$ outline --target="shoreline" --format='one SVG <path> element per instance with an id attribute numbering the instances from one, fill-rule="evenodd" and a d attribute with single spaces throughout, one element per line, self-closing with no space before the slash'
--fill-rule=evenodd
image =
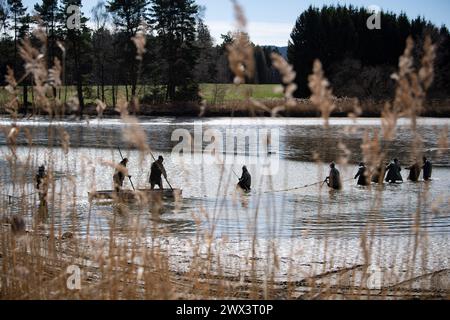
<path id="1" fill-rule="evenodd" d="M 207 118 L 230 117 L 242 118 L 243 117 L 272 117 L 272 111 L 277 108 L 278 111 L 281 106 L 285 105 L 285 99 L 267 99 L 265 100 L 238 100 L 228 101 L 218 104 L 210 104 L 202 105 L 198 103 L 189 102 L 183 103 L 169 103 L 154 105 L 142 104 L 136 109 L 129 108 L 129 113 L 134 116 L 141 117 L 202 117 Z M 331 118 L 344 118 L 348 117 L 369 118 L 377 118 L 382 117 L 383 109 L 388 100 L 382 100 L 378 101 L 370 99 L 359 101 L 353 98 L 338 98 L 335 100 L 336 108 L 330 115 Z M 296 99 L 296 106 L 283 108 L 276 115 L 280 117 L 305 118 L 321 118 L 320 111 L 307 99 Z M 431 118 L 450 118 L 450 99 L 431 99 L 426 101 L 422 111 L 417 115 L 420 117 Z M 42 116 L 48 116 L 48 113 L 39 111 L 33 111 L 30 105 L 26 114 L 22 107 L 17 114 L 21 118 L 27 118 L 35 115 Z M 79 112 L 69 111 L 65 106 L 54 113 L 61 117 L 68 118 L 79 117 Z M 94 104 L 88 104 L 83 111 L 83 116 L 98 117 L 97 106 Z M 108 106 L 103 112 L 101 117 L 108 118 L 113 118 L 120 117 L 120 113 L 111 106 Z M 0 109 L 0 116 L 12 116 L 2 106 Z"/>

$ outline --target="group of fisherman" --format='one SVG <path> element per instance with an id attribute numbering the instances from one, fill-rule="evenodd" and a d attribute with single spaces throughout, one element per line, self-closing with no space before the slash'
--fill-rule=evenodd
<path id="1" fill-rule="evenodd" d="M 400 171 L 402 170 L 398 159 L 395 159 L 385 167 L 381 166 L 376 169 L 374 173 L 369 173 L 364 163 L 360 163 L 358 171 L 354 178 L 357 179 L 357 184 L 361 186 L 367 186 L 371 183 L 383 183 L 383 177 L 385 182 L 391 183 L 404 182 Z M 408 168 L 410 172 L 407 180 L 415 182 L 419 181 L 420 174 L 423 168 L 423 179 L 428 182 L 431 178 L 432 172 L 432 163 L 424 156 L 422 165 L 417 162 Z M 152 163 L 149 182 L 153 191 L 156 185 L 163 190 L 162 175 L 167 179 L 167 174 L 163 164 L 164 158 L 160 156 L 153 164 Z M 329 175 L 324 182 L 332 189 L 338 190 L 342 189 L 342 182 L 339 171 L 336 167 L 335 163 L 331 163 Z M 239 178 L 238 187 L 245 192 L 251 192 L 251 176 L 246 166 L 243 166 L 241 178 Z M 125 159 L 120 163 L 120 167 L 116 171 L 113 178 L 116 192 L 122 188 L 125 176 L 121 167 L 126 167 L 129 159 Z"/>
<path id="2" fill-rule="evenodd" d="M 150 171 L 149 182 L 152 190 L 154 190 L 157 185 L 160 190 L 164 190 L 162 176 L 167 180 L 167 173 L 163 163 L 165 159 L 160 155 L 157 160 L 152 163 Z M 116 192 L 118 192 L 122 189 L 125 178 L 125 174 L 127 165 L 129 161 L 126 157 L 119 164 L 116 169 L 113 177 L 114 187 Z M 242 171 L 242 175 L 238 183 L 238 187 L 247 192 L 251 192 L 251 176 L 246 166 L 243 166 Z M 131 179 L 131 175 L 127 177 Z"/>
<path id="3" fill-rule="evenodd" d="M 360 163 L 358 171 L 354 178 L 357 179 L 357 185 L 363 186 L 367 186 L 371 183 L 383 183 L 383 177 L 385 182 L 391 183 L 404 182 L 400 171 L 402 170 L 398 159 L 395 159 L 385 167 L 383 166 L 378 167 L 374 172 L 370 173 L 364 163 Z M 163 176 L 167 181 L 167 173 L 163 163 L 165 159 L 160 155 L 157 160 L 152 163 L 150 172 L 149 181 L 152 191 L 157 185 L 162 191 L 163 187 Z M 410 172 L 407 180 L 418 182 L 422 169 L 423 171 L 423 179 L 428 182 L 431 178 L 432 172 L 432 163 L 424 156 L 422 165 L 417 162 L 408 168 Z M 129 160 L 125 157 L 116 168 L 113 178 L 115 192 L 119 192 L 122 189 L 125 178 L 126 168 Z M 328 176 L 323 183 L 328 185 L 329 188 L 337 190 L 342 189 L 342 182 L 339 171 L 336 167 L 335 163 L 330 163 L 330 171 Z M 36 186 L 39 191 L 41 202 L 46 207 L 46 203 L 47 175 L 45 172 L 45 167 L 41 166 L 36 177 Z M 243 192 L 250 192 L 252 179 L 247 167 L 243 165 L 242 174 L 237 185 Z M 130 180 L 132 176 L 127 176 Z"/>
<path id="4" fill-rule="evenodd" d="M 403 178 L 401 174 L 401 167 L 398 159 L 395 159 L 385 167 L 380 165 L 373 173 L 370 173 L 364 163 L 360 163 L 358 171 L 354 178 L 357 179 L 357 184 L 361 186 L 367 186 L 371 183 L 383 183 L 383 177 L 385 182 L 394 183 L 403 182 Z M 425 157 L 423 157 L 423 163 L 421 164 L 417 162 L 408 168 L 409 172 L 408 180 L 414 182 L 418 182 L 422 169 L 423 171 L 423 177 L 424 181 L 428 181 L 431 179 L 432 171 L 432 163 Z M 331 162 L 329 175 L 324 182 L 331 188 L 337 190 L 342 189 L 342 183 L 339 172 L 336 168 L 335 164 Z"/>

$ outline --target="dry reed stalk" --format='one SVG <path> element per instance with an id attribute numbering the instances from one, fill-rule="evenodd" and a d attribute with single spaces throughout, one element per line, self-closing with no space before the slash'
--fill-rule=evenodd
<path id="1" fill-rule="evenodd" d="M 141 23 L 135 36 L 131 38 L 131 39 L 135 46 L 137 51 L 137 54 L 136 59 L 142 62 L 143 58 L 143 57 L 146 52 L 146 35 L 148 27 L 146 23 L 144 22 L 142 23 Z"/>
<path id="2" fill-rule="evenodd" d="M 328 81 L 325 77 L 322 69 L 322 65 L 319 60 L 315 60 L 313 67 L 313 74 L 309 76 L 309 87 L 312 93 L 310 99 L 311 101 L 321 113 L 322 117 L 325 121 L 324 125 L 328 128 L 329 124 L 329 120 L 331 113 L 335 108 L 334 97 Z"/>
<path id="3" fill-rule="evenodd" d="M 96 105 L 96 109 L 98 118 L 102 118 L 103 114 L 103 113 L 107 108 L 107 104 L 104 102 L 98 99 L 95 100 Z"/>
<path id="4" fill-rule="evenodd" d="M 141 154 L 141 165 L 144 160 L 145 155 L 149 154 L 152 151 L 147 143 L 148 139 L 145 132 L 140 124 L 138 119 L 134 117 L 127 116 L 122 118 L 126 128 L 123 129 L 123 137 L 124 141 L 128 142 L 132 146 L 138 148 Z"/>
<path id="5" fill-rule="evenodd" d="M 391 103 L 387 102 L 383 110 L 381 115 L 382 119 L 382 130 L 384 139 L 389 140 L 393 140 L 395 137 L 398 117 L 398 113 L 394 110 Z"/>
<path id="6" fill-rule="evenodd" d="M 438 152 L 438 156 L 441 156 L 443 152 L 443 150 L 448 150 L 449 148 L 449 142 L 448 133 L 449 129 L 447 124 L 447 126 L 443 128 L 439 134 L 438 143 L 438 148 L 439 148 Z"/>
<path id="7" fill-rule="evenodd" d="M 25 74 L 22 78 L 23 79 L 31 74 L 33 82 L 34 98 L 34 102 L 37 107 L 51 115 L 55 114 L 61 107 L 61 103 L 53 95 L 53 91 L 60 87 L 62 84 L 61 78 L 62 68 L 60 61 L 56 58 L 54 60 L 54 64 L 49 70 L 46 61 L 46 55 L 47 37 L 43 25 L 39 25 L 33 32 L 34 36 L 41 42 L 41 48 L 37 49 L 33 47 L 29 39 L 22 40 L 19 49 L 20 55 L 24 62 Z M 65 52 L 63 45 L 59 44 L 60 49 Z"/>
<path id="8" fill-rule="evenodd" d="M 406 116 L 410 117 L 413 130 L 415 131 L 417 125 L 416 120 L 417 116 L 423 111 L 423 105 L 426 97 L 426 93 L 433 81 L 434 77 L 434 62 L 436 57 L 435 48 L 430 37 L 426 36 L 423 49 L 424 53 L 421 62 L 421 69 L 417 72 L 414 67 L 414 58 L 413 56 L 414 42 L 410 36 L 407 40 L 405 50 L 399 61 L 399 72 L 391 76 L 397 82 L 397 86 L 394 104 L 395 112 L 401 116 Z"/>
<path id="9" fill-rule="evenodd" d="M 340 152 L 339 157 L 338 155 L 337 163 L 344 166 L 348 164 L 352 154 L 351 150 L 341 141 L 339 141 L 337 145 L 337 147 Z"/>
<path id="10" fill-rule="evenodd" d="M 237 25 L 237 29 L 233 34 L 233 42 L 227 46 L 229 66 L 235 76 L 234 83 L 238 85 L 246 82 L 246 78 L 252 78 L 254 74 L 254 54 L 253 46 L 250 41 L 248 33 L 246 31 L 247 22 L 242 8 L 236 0 L 232 0 L 234 8 L 235 17 Z"/>
<path id="11" fill-rule="evenodd" d="M 369 181 L 374 173 L 380 170 L 380 175 L 384 171 L 379 168 L 384 166 L 384 162 L 385 154 L 383 153 L 378 130 L 373 131 L 373 137 L 370 137 L 369 132 L 366 130 L 364 135 L 363 142 L 361 146 L 363 157 L 363 161 L 366 165 L 367 169 L 365 173 L 366 177 Z"/>
<path id="12" fill-rule="evenodd" d="M 285 88 L 280 88 L 284 94 L 285 98 L 285 106 L 275 107 L 272 111 L 272 117 L 276 117 L 279 112 L 283 111 L 287 108 L 293 108 L 297 106 L 297 102 L 294 97 L 294 94 L 297 89 L 297 85 L 295 83 L 296 74 L 292 65 L 291 65 L 280 55 L 272 52 L 271 57 L 273 65 L 280 73 L 282 77 L 282 82 Z"/>
<path id="13" fill-rule="evenodd" d="M 5 107 L 7 112 L 10 114 L 13 119 L 17 119 L 19 104 L 18 97 L 17 82 L 15 78 L 13 69 L 11 69 L 8 65 L 7 67 L 7 73 L 5 77 L 5 82 L 6 80 L 7 85 L 5 88 L 9 96 L 9 101 L 7 102 Z"/>

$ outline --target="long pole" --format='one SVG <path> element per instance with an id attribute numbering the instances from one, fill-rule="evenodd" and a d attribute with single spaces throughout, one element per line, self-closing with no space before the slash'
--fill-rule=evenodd
<path id="1" fill-rule="evenodd" d="M 172 192 L 174 190 L 171 185 L 166 176 L 164 176 L 164 178 L 168 184 L 171 189 Z M 150 154 L 155 162 L 157 161 L 152 152 L 150 151 L 149 150 Z"/>
<path id="2" fill-rule="evenodd" d="M 128 176 L 129 180 L 134 191 L 135 191 L 135 188 L 132 181 L 130 176 Z M 118 147 L 119 152 L 122 159 L 123 161 L 124 159 L 124 158 L 121 151 L 120 147 Z"/>
<path id="3" fill-rule="evenodd" d="M 234 169 L 232 169 L 232 171 L 237 178 L 240 179 L 238 175 L 235 173 Z"/>

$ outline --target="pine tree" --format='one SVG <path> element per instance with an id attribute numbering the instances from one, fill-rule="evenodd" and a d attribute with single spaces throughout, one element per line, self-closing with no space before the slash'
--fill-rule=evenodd
<path id="1" fill-rule="evenodd" d="M 0 0 L 0 32 L 5 33 L 8 27 L 8 22 L 9 8 L 8 4 L 6 0 Z"/>
<path id="2" fill-rule="evenodd" d="M 129 67 L 129 74 L 128 78 L 131 83 L 131 93 L 133 97 L 136 95 L 137 82 L 138 78 L 138 65 L 136 59 L 136 49 L 131 39 L 136 35 L 142 22 L 147 18 L 147 10 L 148 0 L 112 0 L 108 2 L 107 9 L 113 16 L 113 21 L 123 33 L 125 37 L 124 41 L 125 59 L 126 63 Z"/>
<path id="3" fill-rule="evenodd" d="M 113 36 L 106 26 L 107 23 L 110 17 L 103 1 L 99 1 L 97 5 L 91 11 L 93 21 L 95 26 L 92 37 L 92 43 L 94 63 L 93 78 L 97 86 L 97 98 L 106 103 L 105 92 L 105 87 L 108 76 L 107 71 L 112 59 L 111 55 L 112 49 Z"/>
<path id="4" fill-rule="evenodd" d="M 8 5 L 10 14 L 10 19 L 11 21 L 9 25 L 10 30 L 12 31 L 14 44 L 14 50 L 13 67 L 16 77 L 21 77 L 24 72 L 22 64 L 20 62 L 18 51 L 18 45 L 20 40 L 25 38 L 28 34 L 29 24 L 31 23 L 31 19 L 29 14 L 25 14 L 27 9 L 23 4 L 21 0 L 7 0 Z M 25 112 L 27 112 L 28 98 L 28 94 L 27 79 L 23 79 L 22 83 L 23 87 L 23 105 L 25 108 Z"/>
<path id="5" fill-rule="evenodd" d="M 199 82 L 207 83 L 211 83 L 216 82 L 216 77 L 217 73 L 216 66 L 216 51 L 213 45 L 213 40 L 210 33 L 208 26 L 200 19 L 198 22 L 197 31 L 197 36 L 196 45 L 199 51 L 199 56 L 195 70 L 195 79 Z"/>
<path id="6" fill-rule="evenodd" d="M 198 85 L 194 78 L 194 70 L 197 62 L 198 50 L 196 46 L 196 16 L 198 12 L 198 7 L 193 0 L 152 0 L 152 9 L 150 22 L 156 31 L 161 45 L 161 56 L 165 63 L 167 77 L 166 82 L 167 86 L 166 95 L 166 99 L 171 100 L 198 100 Z"/>
<path id="7" fill-rule="evenodd" d="M 296 82 L 298 86 L 296 97 L 308 97 L 310 93 L 307 82 L 308 76 L 312 70 L 313 61 L 317 58 L 321 61 L 326 74 L 335 86 L 334 91 L 337 95 L 352 93 L 362 97 L 382 97 L 389 98 L 393 93 L 394 83 L 390 80 L 390 75 L 397 67 L 399 57 L 405 48 L 406 38 L 410 35 L 414 38 L 416 45 L 415 55 L 421 52 L 423 38 L 426 33 L 432 34 L 432 38 L 436 43 L 442 36 L 437 28 L 422 18 L 417 18 L 411 21 L 403 14 L 397 15 L 387 12 L 382 12 L 382 30 L 369 30 L 366 23 L 372 12 L 368 12 L 365 8 L 339 6 L 325 6 L 321 8 L 310 7 L 298 17 L 294 28 L 291 34 L 288 50 L 288 59 L 294 66 L 297 75 Z M 354 87 L 348 84 L 354 82 Z M 333 79 L 339 83 L 334 84 Z"/>
<path id="8" fill-rule="evenodd" d="M 7 2 L 9 6 L 9 11 L 10 9 L 12 23 L 11 24 L 11 28 L 14 34 L 14 69 L 16 73 L 18 70 L 18 47 L 19 33 L 21 25 L 21 19 L 24 15 L 27 9 L 23 4 L 21 0 L 8 0 Z"/>
<path id="9" fill-rule="evenodd" d="M 82 117 L 85 106 L 83 92 L 83 77 L 87 72 L 83 66 L 90 57 L 89 54 L 89 48 L 91 40 L 90 33 L 86 25 L 88 19 L 81 13 L 82 4 L 82 0 L 62 0 L 61 7 L 59 8 L 62 36 L 64 40 L 67 59 L 72 62 L 72 72 L 73 80 L 76 84 L 77 92 L 77 96 L 79 104 L 79 116 Z M 79 8 L 80 17 L 78 26 L 69 25 L 69 19 L 76 12 L 68 12 L 69 6 L 75 6 Z M 69 69 L 67 63 L 65 72 Z"/>
<path id="10" fill-rule="evenodd" d="M 42 0 L 41 4 L 35 3 L 34 9 L 39 16 L 41 21 L 46 29 L 48 39 L 47 46 L 47 62 L 49 67 L 52 65 L 54 57 L 56 56 L 56 48 L 58 20 L 59 20 L 58 13 L 58 0 Z"/>
<path id="11" fill-rule="evenodd" d="M 31 35 L 30 27 L 33 21 L 32 16 L 31 18 L 30 14 L 24 14 L 20 19 L 20 26 L 18 36 L 20 40 L 25 39 L 30 37 Z M 27 114 L 28 112 L 28 87 L 30 83 L 30 76 L 24 74 L 23 81 L 22 79 L 23 95 L 23 101 L 24 113 Z M 24 67 L 25 66 L 21 65 L 20 66 L 23 71 Z M 25 71 L 22 72 L 25 73 Z"/>

